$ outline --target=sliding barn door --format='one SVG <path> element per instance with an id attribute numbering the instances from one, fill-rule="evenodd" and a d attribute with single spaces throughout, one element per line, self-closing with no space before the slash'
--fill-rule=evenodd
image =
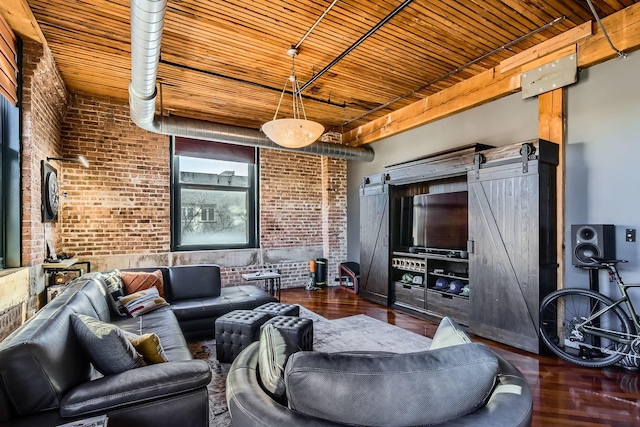
<path id="1" fill-rule="evenodd" d="M 539 353 L 538 329 L 540 300 L 555 281 L 555 250 L 551 248 L 550 233 L 554 229 L 553 212 L 555 198 L 550 195 L 551 180 L 555 182 L 555 166 L 541 165 L 544 170 L 543 175 L 539 174 L 538 161 L 529 161 L 525 167 L 521 162 L 475 170 L 468 173 L 469 207 L 469 231 L 470 249 L 469 258 L 471 297 L 470 329 L 473 333 L 533 352 Z"/>
<path id="2" fill-rule="evenodd" d="M 364 298 L 377 303 L 388 305 L 389 285 L 389 190 L 386 184 L 363 186 L 360 190 L 360 274 L 359 293 Z"/>

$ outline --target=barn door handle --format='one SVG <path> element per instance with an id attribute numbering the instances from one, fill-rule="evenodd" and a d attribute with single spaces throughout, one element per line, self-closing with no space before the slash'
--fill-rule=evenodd
<path id="1" fill-rule="evenodd" d="M 475 242 L 472 240 L 468 240 L 467 243 L 467 253 L 469 254 L 474 253 L 475 246 Z"/>

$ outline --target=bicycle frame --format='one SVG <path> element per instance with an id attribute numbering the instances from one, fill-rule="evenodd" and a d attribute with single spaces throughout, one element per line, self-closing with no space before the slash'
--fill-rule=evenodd
<path id="1" fill-rule="evenodd" d="M 590 325 L 591 322 L 597 321 L 598 317 L 606 313 L 616 307 L 625 304 L 630 314 L 630 318 L 637 332 L 640 328 L 640 323 L 635 309 L 627 291 L 630 288 L 640 288 L 640 284 L 629 285 L 625 285 L 615 265 L 605 264 L 609 270 L 621 293 L 622 297 L 613 303 L 594 313 L 583 321 L 581 324 L 577 325 L 577 329 L 581 332 L 586 332 L 592 335 L 603 338 L 626 345 L 632 345 L 638 335 L 633 335 L 630 337 L 624 336 L 618 332 L 599 328 L 595 326 Z"/>

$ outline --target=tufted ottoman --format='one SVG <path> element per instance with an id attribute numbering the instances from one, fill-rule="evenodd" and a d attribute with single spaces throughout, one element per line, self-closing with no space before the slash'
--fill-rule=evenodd
<path id="1" fill-rule="evenodd" d="M 298 305 L 287 304 L 274 302 L 269 302 L 258 307 L 252 310 L 254 311 L 263 312 L 268 314 L 272 317 L 281 316 L 299 316 L 299 312 L 300 308 Z"/>
<path id="2" fill-rule="evenodd" d="M 276 316 L 264 323 L 263 327 L 267 324 L 271 324 L 279 330 L 294 343 L 298 345 L 302 351 L 309 351 L 313 350 L 313 322 L 311 319 L 305 318 L 286 316 Z"/>
<path id="3" fill-rule="evenodd" d="M 219 362 L 232 362 L 239 353 L 253 342 L 259 340 L 260 327 L 271 317 L 266 313 L 248 310 L 235 310 L 217 318 L 215 322 L 216 357 Z"/>

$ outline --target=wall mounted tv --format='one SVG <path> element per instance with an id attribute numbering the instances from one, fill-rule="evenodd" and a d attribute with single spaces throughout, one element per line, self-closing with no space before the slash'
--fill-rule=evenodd
<path id="1" fill-rule="evenodd" d="M 423 194 L 410 197 L 404 197 L 401 201 L 401 222 L 400 227 L 401 245 L 421 249 L 458 250 L 465 251 L 468 238 L 468 191 L 463 191 L 456 192 L 429 194 Z"/>

